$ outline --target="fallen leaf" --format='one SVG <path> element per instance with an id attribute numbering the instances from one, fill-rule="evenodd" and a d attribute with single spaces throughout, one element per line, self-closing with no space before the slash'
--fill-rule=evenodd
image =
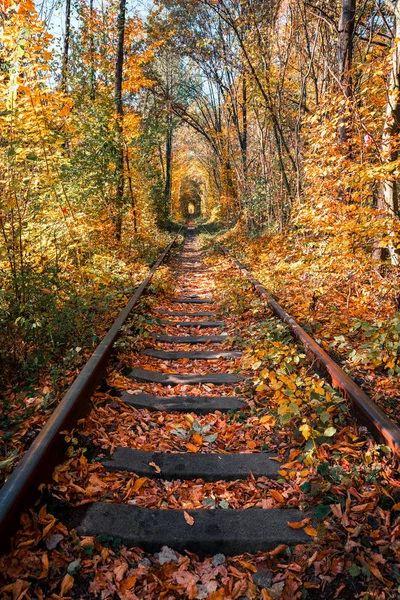
<path id="1" fill-rule="evenodd" d="M 279 503 L 284 503 L 285 501 L 284 497 L 283 496 L 279 491 L 275 490 L 270 490 L 270 493 L 273 498 Z"/>
<path id="2" fill-rule="evenodd" d="M 133 491 L 136 492 L 140 490 L 143 485 L 147 482 L 147 477 L 143 477 L 136 480 L 134 485 L 133 487 Z M 152 463 L 148 463 L 152 466 L 154 465 Z M 158 470 L 157 472 L 159 472 Z"/>
<path id="3" fill-rule="evenodd" d="M 254 565 L 250 563 L 243 560 L 238 560 L 239 564 L 244 568 L 249 570 L 253 572 L 257 572 L 257 567 Z"/>
<path id="4" fill-rule="evenodd" d="M 302 520 L 303 521 L 293 522 L 288 522 L 287 524 L 290 528 L 294 529 L 298 529 L 302 528 L 311 521 L 311 517 L 309 517 Z"/>
<path id="5" fill-rule="evenodd" d="M 285 552 L 288 548 L 288 546 L 284 544 L 282 544 L 278 546 L 273 550 L 268 553 L 271 556 L 276 556 Z"/>
<path id="6" fill-rule="evenodd" d="M 196 445 L 201 446 L 203 443 L 203 439 L 201 435 L 197 433 L 194 433 L 193 436 L 193 440 Z"/>
<path id="7" fill-rule="evenodd" d="M 183 512 L 185 520 L 188 524 L 188 525 L 192 526 L 194 523 L 194 518 L 185 511 Z"/>
<path id="8" fill-rule="evenodd" d="M 160 473 L 161 472 L 161 468 L 154 462 L 148 462 L 149 466 L 153 467 L 157 473 Z"/>
<path id="9" fill-rule="evenodd" d="M 121 592 L 126 592 L 127 590 L 131 590 L 135 586 L 137 579 L 137 578 L 133 576 L 125 579 L 121 582 L 120 588 Z"/>
<path id="10" fill-rule="evenodd" d="M 186 446 L 186 448 L 192 452 L 195 453 L 199 451 L 199 448 L 193 444 L 192 443 L 188 443 L 184 445 Z"/>
<path id="11" fill-rule="evenodd" d="M 73 577 L 67 573 L 64 577 L 61 584 L 60 596 L 62 597 L 66 594 L 72 589 L 74 582 L 74 577 Z"/>

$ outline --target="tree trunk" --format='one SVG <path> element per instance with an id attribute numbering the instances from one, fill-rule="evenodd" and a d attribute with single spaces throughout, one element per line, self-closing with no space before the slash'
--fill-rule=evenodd
<path id="1" fill-rule="evenodd" d="M 122 86 L 124 51 L 125 20 L 126 8 L 126 0 L 120 0 L 118 19 L 118 33 L 117 52 L 115 76 L 115 97 L 114 95 L 116 118 L 116 145 L 117 149 L 116 168 L 116 196 L 115 200 L 116 206 L 116 218 L 115 222 L 116 236 L 118 243 L 121 239 L 122 233 L 122 213 L 124 189 L 124 155 L 123 132 L 123 113 Z"/>
<path id="2" fill-rule="evenodd" d="M 70 20 L 71 18 L 71 0 L 66 0 L 65 11 L 65 33 L 64 40 L 62 61 L 61 78 L 61 89 L 66 92 L 68 71 L 69 52 L 69 48 L 71 28 Z"/>
<path id="3" fill-rule="evenodd" d="M 393 5 L 394 15 L 394 37 L 392 53 L 392 64 L 389 76 L 388 87 L 388 101 L 386 106 L 382 139 L 382 152 L 383 158 L 386 163 L 390 163 L 397 160 L 399 155 L 397 148 L 398 143 L 397 139 L 400 132 L 400 102 L 399 98 L 400 88 L 400 42 L 398 38 L 400 31 L 400 2 L 399 0 Z M 392 178 L 383 182 L 381 194 L 378 199 L 378 208 L 389 213 L 390 217 L 399 217 L 399 184 L 397 180 Z M 392 245 L 385 248 L 376 248 L 373 254 L 374 258 L 382 260 L 388 254 L 393 265 L 400 265 L 400 257 L 397 249 Z"/>
<path id="4" fill-rule="evenodd" d="M 400 31 L 400 2 L 398 1 L 395 8 L 395 19 L 394 44 L 392 58 L 392 65 L 389 76 L 389 85 L 388 102 L 386 106 L 383 133 L 383 139 L 382 148 L 384 159 L 388 162 L 392 162 L 398 159 L 397 142 L 393 139 L 400 134 L 400 104 L 399 100 L 400 86 L 400 42 L 398 38 Z M 399 216 L 399 197 L 398 182 L 394 180 L 383 182 L 383 208 L 394 216 Z"/>
<path id="5" fill-rule="evenodd" d="M 337 56 L 338 66 L 339 81 L 346 98 L 351 99 L 353 94 L 353 86 L 351 68 L 352 70 L 353 46 L 353 41 L 355 18 L 356 0 L 342 0 L 342 7 L 339 25 L 338 36 Z M 350 124 L 347 116 L 344 116 L 339 125 L 339 142 L 343 144 L 347 144 L 350 136 Z"/>
<path id="6" fill-rule="evenodd" d="M 94 14 L 93 9 L 93 0 L 90 0 L 90 25 L 89 23 L 90 29 L 90 100 L 94 102 L 95 96 L 95 76 L 94 55 L 95 50 L 94 45 L 93 22 L 93 18 Z"/>
<path id="7" fill-rule="evenodd" d="M 133 185 L 132 180 L 130 173 L 130 168 L 129 151 L 127 148 L 125 155 L 126 164 L 127 168 L 127 176 L 129 185 L 129 189 L 131 198 L 131 203 L 133 219 L 133 225 L 134 233 L 137 234 L 138 232 L 137 220 L 136 201 L 133 189 Z"/>
<path id="8" fill-rule="evenodd" d="M 166 140 L 165 165 L 165 185 L 164 192 L 165 206 L 166 214 L 171 214 L 172 208 L 172 168 L 173 146 L 173 130 L 172 115 L 168 113 L 167 122 L 168 124 Z"/>
<path id="9" fill-rule="evenodd" d="M 243 71 L 242 78 L 242 133 L 240 137 L 241 153 L 244 180 L 247 181 L 247 156 L 248 134 L 247 106 L 247 76 L 245 71 Z"/>

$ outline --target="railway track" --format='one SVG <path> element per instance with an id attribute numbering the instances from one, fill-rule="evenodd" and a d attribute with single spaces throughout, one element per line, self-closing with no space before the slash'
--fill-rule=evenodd
<path id="1" fill-rule="evenodd" d="M 172 244 L 162 256 L 70 390 L 42 433 L 0 492 L 0 529 L 3 545 L 15 530 L 17 517 L 32 501 L 33 490 L 39 481 L 48 483 L 42 500 L 67 530 L 75 530 L 81 539 L 117 539 L 128 547 L 138 547 L 147 552 L 173 556 L 175 552 L 190 552 L 199 556 L 253 554 L 310 543 L 318 528 L 314 509 L 305 502 L 300 490 L 286 501 L 285 477 L 289 479 L 300 451 L 287 445 L 285 432 L 274 432 L 275 418 L 268 413 L 268 407 L 252 399 L 252 370 L 243 368 L 244 343 L 238 335 L 235 319 L 220 303 L 220 291 L 215 281 L 216 268 L 205 263 L 200 241 L 194 229 L 189 227 L 180 252 L 170 263 L 174 288 L 168 297 L 158 296 L 148 300 L 141 330 L 129 330 L 123 334 L 113 352 L 106 382 L 95 394 L 89 417 L 81 418 L 90 407 L 89 399 L 95 390 L 120 330 L 157 269 L 168 255 Z M 357 415 L 373 434 L 398 454 L 400 442 L 399 431 L 337 365 L 333 368 L 320 349 L 277 304 L 274 311 L 286 321 L 308 350 L 322 362 L 337 386 L 355 403 Z M 61 433 L 77 425 L 67 460 L 61 463 Z M 197 482 L 197 497 L 181 500 L 180 482 Z M 252 501 L 244 485 L 235 504 L 229 491 L 238 489 L 242 480 L 256 492 Z M 240 264 L 235 263 L 270 304 L 274 301 Z M 13 550 L 17 555 L 20 542 L 17 536 Z M 367 436 L 363 443 L 371 446 L 373 440 Z M 48 478 L 58 462 L 52 479 Z M 141 495 L 145 487 L 150 493 Z"/>

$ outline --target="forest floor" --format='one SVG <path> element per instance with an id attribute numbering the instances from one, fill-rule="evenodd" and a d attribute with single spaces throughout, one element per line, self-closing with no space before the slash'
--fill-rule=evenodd
<path id="1" fill-rule="evenodd" d="M 0 487 L 25 453 L 48 419 L 68 388 L 99 342 L 149 271 L 149 266 L 173 238 L 165 233 L 157 238 L 153 237 L 151 249 L 147 248 L 141 253 L 136 251 L 134 258 L 129 250 L 119 255 L 111 249 L 97 257 L 99 263 L 95 269 L 92 263 L 86 265 L 85 272 L 69 272 L 68 280 L 58 277 L 50 281 L 42 274 L 43 280 L 34 282 L 34 300 L 25 311 L 28 326 L 31 319 L 35 319 L 43 324 L 35 330 L 29 331 L 12 322 L 1 324 L 0 359 L 0 380 L 3 384 L 0 397 Z M 161 269 L 155 274 L 150 287 L 152 291 L 163 288 L 166 284 L 165 270 Z"/>
<path id="2" fill-rule="evenodd" d="M 245 396 L 246 408 L 226 414 L 218 413 L 203 415 L 156 412 L 132 408 L 111 394 L 100 390 L 92 397 L 93 409 L 69 437 L 69 459 L 55 470 L 52 483 L 42 489 L 42 502 L 22 520 L 22 528 L 14 540 L 14 551 L 0 560 L 0 592 L 6 600 L 65 598 L 134 600 L 141 598 L 232 600 L 263 600 L 296 598 L 349 600 L 355 598 L 396 599 L 400 595 L 399 524 L 400 493 L 394 459 L 386 447 L 375 444 L 363 428 L 357 426 L 350 414 L 348 403 L 309 368 L 302 346 L 293 339 L 287 327 L 275 318 L 229 260 L 210 250 L 205 261 L 214 274 L 200 282 L 206 292 L 210 289 L 227 325 L 228 337 L 226 347 L 243 350 L 242 358 L 229 362 L 229 371 L 246 376 L 236 389 L 222 388 L 224 394 Z M 180 554 L 168 549 L 154 555 L 126 547 L 117 540 L 80 537 L 51 514 L 60 498 L 77 507 L 96 500 L 123 502 L 146 508 L 204 508 L 210 510 L 295 507 L 316 509 L 315 524 L 307 516 L 301 524 L 311 542 L 293 547 L 281 546 L 270 552 L 229 557 L 219 554 L 203 560 L 190 553 Z M 252 477 L 244 481 L 206 483 L 202 481 L 162 481 L 120 472 L 108 473 L 99 461 L 116 446 L 179 452 L 277 452 L 281 466 L 278 480 Z M 124 366 L 169 372 L 172 365 L 138 354 L 148 343 L 149 330 L 165 331 L 150 310 L 156 308 L 172 309 L 166 298 L 174 283 L 166 268 L 161 272 L 163 283 L 145 298 L 117 345 L 117 354 L 108 371 L 107 382 L 110 390 L 116 387 L 134 394 L 141 391 L 164 396 L 188 392 L 184 385 L 172 389 L 153 384 L 133 382 L 124 375 Z M 182 359 L 174 367 L 180 372 L 209 372 L 210 364 Z M 292 277 L 287 289 L 279 282 L 287 306 L 294 290 L 300 291 Z M 195 395 L 214 395 L 212 384 L 189 389 Z M 307 301 L 302 290 L 302 303 L 292 303 L 298 317 Z M 224 361 L 213 362 L 214 372 L 227 371 Z M 168 333 L 180 333 L 172 326 Z"/>
<path id="3" fill-rule="evenodd" d="M 371 240 L 365 235 L 365 229 L 350 209 L 340 228 L 318 222 L 300 223 L 299 227 L 280 233 L 276 231 L 258 236 L 252 239 L 239 226 L 218 238 L 243 263 L 277 300 L 383 410 L 392 419 L 400 423 L 400 413 L 398 409 L 400 396 L 400 268 L 373 260 Z"/>

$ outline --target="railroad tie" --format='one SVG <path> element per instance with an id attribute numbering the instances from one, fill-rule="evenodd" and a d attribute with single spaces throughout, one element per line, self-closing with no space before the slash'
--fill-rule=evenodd
<path id="1" fill-rule="evenodd" d="M 161 324 L 171 327 L 175 327 L 184 328 L 182 327 L 191 328 L 220 328 L 224 327 L 225 323 L 221 321 L 182 321 L 176 322 L 168 320 L 161 320 Z"/>
<path id="2" fill-rule="evenodd" d="M 227 359 L 236 359 L 241 357 L 243 353 L 236 351 L 164 351 L 151 348 L 148 348 L 142 351 L 142 354 L 163 360 L 170 360 L 170 361 L 182 359 L 195 360 L 217 360 L 222 358 Z"/>
<path id="3" fill-rule="evenodd" d="M 237 384 L 243 379 L 242 376 L 228 373 L 189 374 L 155 372 L 140 368 L 133 368 L 126 376 L 131 379 L 142 382 L 157 383 L 166 386 L 188 385 L 207 384 L 222 385 Z"/>
<path id="4" fill-rule="evenodd" d="M 206 481 L 232 480 L 248 478 L 252 473 L 254 477 L 261 477 L 278 478 L 279 463 L 275 462 L 276 455 L 261 453 L 248 454 L 244 453 L 226 454 L 176 453 L 148 452 L 130 448 L 118 447 L 109 459 L 101 461 L 108 471 L 126 471 L 133 472 L 141 476 L 152 477 L 168 480 L 181 479 L 187 480 L 202 479 Z M 156 471 L 154 464 L 158 467 Z"/>
<path id="5" fill-rule="evenodd" d="M 191 318 L 194 317 L 214 317 L 218 314 L 216 312 L 208 311 L 187 312 L 183 311 L 171 311 L 163 309 L 154 309 L 154 312 L 166 316 L 178 317 L 179 316 Z"/>
<path id="6" fill-rule="evenodd" d="M 120 399 L 127 404 L 136 408 L 152 411 L 187 413 L 189 412 L 199 415 L 209 414 L 217 411 L 225 413 L 235 410 L 239 410 L 245 406 L 245 398 L 230 396 L 166 396 L 157 396 L 145 393 L 131 394 L 125 391 L 119 394 Z"/>
<path id="7" fill-rule="evenodd" d="M 173 336 L 161 334 L 154 332 L 150 332 L 149 336 L 155 339 L 160 342 L 171 344 L 203 344 L 220 343 L 225 342 L 228 338 L 228 334 L 223 334 L 215 336 L 207 335 L 202 336 L 200 335 Z"/>
<path id="8" fill-rule="evenodd" d="M 287 523 L 301 522 L 308 514 L 296 509 L 273 509 L 263 510 L 258 508 L 242 510 L 226 509 L 209 510 L 205 509 L 188 510 L 139 508 L 131 505 L 101 502 L 94 503 L 76 508 L 66 519 L 67 526 L 76 528 L 78 534 L 84 536 L 105 536 L 109 538 L 117 538 L 125 544 L 132 547 L 139 547 L 148 552 L 158 552 L 163 546 L 167 546 L 179 552 L 190 551 L 202 557 L 219 553 L 231 555 L 271 550 L 282 544 L 291 545 L 310 543 L 310 539 L 302 528 L 296 529 L 288 527 Z M 189 525 L 187 521 L 187 515 L 193 519 L 193 524 Z"/>

